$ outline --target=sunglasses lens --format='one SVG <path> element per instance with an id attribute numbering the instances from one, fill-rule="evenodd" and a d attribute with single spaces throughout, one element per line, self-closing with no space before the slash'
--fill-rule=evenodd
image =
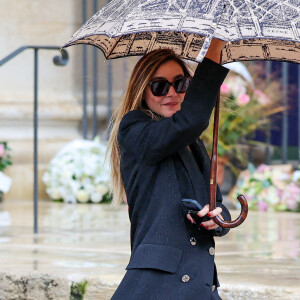
<path id="1" fill-rule="evenodd" d="M 152 82 L 151 86 L 151 90 L 154 96 L 162 96 L 167 94 L 170 86 L 168 82 L 169 81 L 155 81 L 157 82 Z"/>
<path id="2" fill-rule="evenodd" d="M 171 84 L 166 80 L 161 80 L 159 81 L 155 81 L 150 83 L 151 90 L 154 96 L 163 96 L 168 94 Z M 191 80 L 190 78 L 184 77 L 185 78 L 180 78 L 174 81 L 173 85 L 176 92 L 179 93 L 184 93 L 186 92 Z"/>
<path id="3" fill-rule="evenodd" d="M 177 93 L 184 93 L 186 92 L 188 87 L 190 83 L 190 79 L 188 78 L 183 78 L 176 80 L 174 83 L 174 87 Z"/>

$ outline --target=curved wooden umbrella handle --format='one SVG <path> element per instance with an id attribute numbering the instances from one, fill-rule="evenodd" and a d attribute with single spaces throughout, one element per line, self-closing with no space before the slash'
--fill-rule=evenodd
<path id="1" fill-rule="evenodd" d="M 216 179 L 217 167 L 217 159 L 218 151 L 217 153 L 218 138 L 219 118 L 220 96 L 220 92 L 219 92 L 216 103 L 214 121 L 213 143 L 213 147 L 211 160 L 210 181 L 210 193 L 209 208 L 209 212 L 216 208 L 216 195 L 217 183 Z M 224 228 L 233 228 L 238 226 L 246 219 L 248 212 L 248 204 L 246 199 L 242 194 L 237 197 L 241 205 L 241 212 L 239 216 L 236 220 L 228 222 L 227 221 L 223 221 L 218 217 L 214 217 L 213 220 L 220 226 Z M 220 65 L 222 61 L 222 55 L 221 53 Z"/>
<path id="2" fill-rule="evenodd" d="M 243 223 L 247 216 L 248 212 L 248 206 L 246 198 L 242 195 L 239 195 L 237 198 L 241 205 L 241 212 L 238 218 L 233 221 L 229 221 L 231 222 L 221 220 L 218 216 L 213 218 L 214 221 L 220 226 L 224 228 L 233 228 L 238 226 L 242 223 Z M 209 209 L 210 211 L 214 209 L 210 207 Z"/>

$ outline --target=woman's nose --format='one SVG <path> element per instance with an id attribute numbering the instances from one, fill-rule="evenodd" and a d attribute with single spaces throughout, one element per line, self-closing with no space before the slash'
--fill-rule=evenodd
<path id="1" fill-rule="evenodd" d="M 172 86 L 170 86 L 167 96 L 175 96 L 177 94 L 174 87 Z"/>

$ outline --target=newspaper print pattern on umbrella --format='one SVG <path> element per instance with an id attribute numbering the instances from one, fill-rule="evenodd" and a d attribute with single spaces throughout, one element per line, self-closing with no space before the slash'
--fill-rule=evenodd
<path id="1" fill-rule="evenodd" d="M 63 47 L 67 47 L 76 44 L 90 44 L 96 46 L 102 50 L 107 58 L 115 58 L 132 55 L 142 55 L 154 49 L 167 47 L 174 49 L 176 53 L 184 58 L 201 62 L 207 51 L 212 37 L 232 42 L 223 49 L 222 63 L 247 60 L 276 60 L 300 63 L 300 0 L 206 0 L 202 1 L 196 0 L 113 0 L 96 14 L 81 27 Z"/>

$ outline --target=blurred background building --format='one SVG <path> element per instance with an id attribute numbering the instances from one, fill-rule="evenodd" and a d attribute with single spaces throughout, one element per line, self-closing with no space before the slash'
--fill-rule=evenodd
<path id="1" fill-rule="evenodd" d="M 56 67 L 52 61 L 54 56 L 59 55 L 58 51 L 39 50 L 38 88 L 39 118 L 38 134 L 39 140 L 39 199 L 47 198 L 41 178 L 49 161 L 59 149 L 69 141 L 83 137 L 90 138 L 97 134 L 104 136 L 108 117 L 112 108 L 108 109 L 108 100 L 115 106 L 122 97 L 130 69 L 137 61 L 137 57 L 112 61 L 106 61 L 101 51 L 92 47 L 77 46 L 67 49 L 69 56 L 69 63 L 63 67 Z M 12 150 L 13 164 L 6 172 L 13 180 L 12 188 L 6 196 L 7 199 L 32 199 L 33 191 L 33 110 L 34 54 L 32 49 L 28 49 L 0 67 L 0 141 L 7 141 Z M 28 0 L 19 1 L 2 0 L 0 11 L 0 60 L 22 46 L 33 45 L 46 46 L 62 46 L 80 26 L 84 20 L 89 18 L 108 1 L 96 1 L 66 0 L 62 1 Z M 93 113 L 97 113 L 97 124 L 92 124 Z M 83 109 L 83 99 L 86 99 L 86 110 Z M 82 121 L 86 111 L 86 122 Z M 97 100 L 95 107 L 93 101 L 96 96 Z"/>
<path id="2" fill-rule="evenodd" d="M 106 138 L 105 130 L 113 109 L 122 98 L 131 70 L 137 61 L 137 57 L 125 58 L 111 61 L 107 61 L 101 51 L 93 47 L 78 46 L 67 49 L 69 56 L 69 63 L 63 67 L 54 66 L 52 60 L 59 52 L 43 50 L 39 50 L 39 74 L 38 81 L 39 125 L 38 129 L 39 143 L 39 199 L 47 198 L 41 178 L 49 161 L 60 148 L 71 140 L 82 138 L 92 139 L 96 134 Z M 6 172 L 13 180 L 13 185 L 10 191 L 6 196 L 7 199 L 32 199 L 33 191 L 33 109 L 34 57 L 32 49 L 28 49 L 7 63 L 0 67 L 0 141 L 7 141 L 12 149 L 13 165 L 8 168 Z M 25 45 L 54 46 L 62 46 L 81 25 L 86 20 L 107 3 L 107 0 L 66 0 L 62 1 L 54 0 L 50 1 L 40 0 L 2 0 L 0 10 L 0 60 L 18 48 Z M 268 141 L 278 147 L 269 159 L 285 162 L 290 161 L 299 161 L 299 128 L 298 124 L 299 106 L 299 94 L 297 90 L 299 68 L 294 64 L 288 63 L 266 62 L 264 66 L 266 73 L 266 78 L 273 72 L 277 72 L 278 80 L 282 81 L 289 108 L 284 122 L 280 119 L 276 120 L 278 129 L 272 131 Z M 266 136 L 257 133 L 257 140 L 266 141 Z M 287 84 L 292 84 L 295 88 L 289 89 Z"/>

